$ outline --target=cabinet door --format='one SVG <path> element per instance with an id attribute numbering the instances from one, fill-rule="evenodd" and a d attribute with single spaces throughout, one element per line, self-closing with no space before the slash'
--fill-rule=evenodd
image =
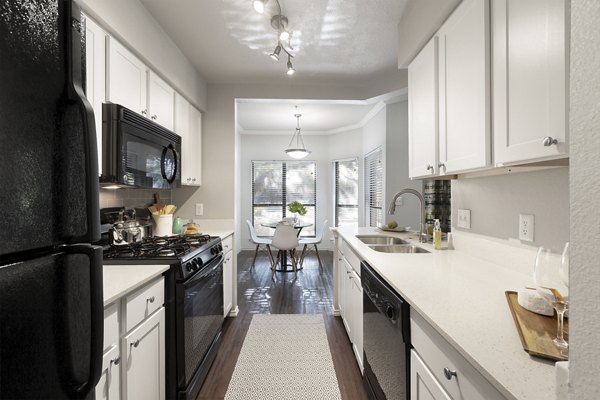
<path id="1" fill-rule="evenodd" d="M 339 251 L 338 246 L 340 246 L 341 239 L 339 237 L 336 241 L 335 261 L 336 273 L 335 277 L 336 281 L 335 288 L 335 296 L 337 303 L 337 308 L 341 317 L 343 317 L 344 308 L 343 299 L 343 280 L 346 274 L 345 269 L 343 265 L 343 254 Z"/>
<path id="2" fill-rule="evenodd" d="M 411 359 L 410 370 L 411 380 L 410 384 L 411 394 L 411 400 L 452 400 L 418 355 L 413 348 L 411 351 Z"/>
<path id="3" fill-rule="evenodd" d="M 453 173 L 483 168 L 491 164 L 490 98 L 490 78 L 489 57 L 490 51 L 489 0 L 464 0 L 438 31 L 439 51 L 439 174 Z"/>
<path id="4" fill-rule="evenodd" d="M 119 353 L 119 349 L 117 345 L 110 347 L 110 349 L 104 353 L 102 364 L 102 370 L 99 382 L 96 386 L 95 393 L 96 400 L 120 400 L 120 374 L 119 370 L 121 362 Z"/>
<path id="5" fill-rule="evenodd" d="M 438 134 L 438 110 L 437 37 L 434 37 L 421 51 L 411 63 L 408 68 L 408 91 L 409 131 L 409 174 L 411 178 L 425 177 L 437 174 Z"/>
<path id="6" fill-rule="evenodd" d="M 354 337 L 352 319 L 353 313 L 352 309 L 353 305 L 352 300 L 352 284 L 351 280 L 352 268 L 345 258 L 343 258 L 343 266 L 344 264 L 343 273 L 343 295 L 344 311 L 342 316 L 343 322 L 349 338 L 352 343 L 354 342 Z"/>
<path id="7" fill-rule="evenodd" d="M 143 63 L 128 50 L 112 37 L 107 37 L 107 91 L 106 96 L 108 101 L 122 105 L 140 114 L 147 116 L 148 112 L 146 104 L 147 68 Z"/>
<path id="8" fill-rule="evenodd" d="M 192 168 L 191 174 L 192 178 L 192 185 L 198 186 L 201 185 L 202 169 L 202 116 L 201 112 L 192 106 L 190 109 L 190 116 L 191 120 L 190 125 L 190 134 L 192 141 L 191 153 L 192 162 L 190 168 Z"/>
<path id="9" fill-rule="evenodd" d="M 126 399 L 165 400 L 165 322 L 164 309 L 162 307 L 122 339 L 122 353 L 126 359 L 122 369 L 123 393 Z"/>
<path id="10" fill-rule="evenodd" d="M 225 254 L 225 258 L 223 266 L 223 283 L 224 305 L 224 315 L 226 318 L 228 314 L 232 307 L 233 301 L 233 261 L 232 257 L 233 251 L 230 251 Z"/>
<path id="11" fill-rule="evenodd" d="M 568 33 L 568 0 L 530 0 L 526 1 L 514 0 L 494 0 L 492 7 L 493 31 L 494 106 L 493 111 L 494 141 L 494 155 L 496 164 L 558 158 L 568 155 L 567 81 L 568 61 L 567 53 Z M 557 144 L 543 146 L 544 137 L 550 137 L 557 140 Z"/>
<path id="12" fill-rule="evenodd" d="M 106 54 L 105 50 L 106 36 L 105 32 L 92 20 L 86 16 L 86 37 L 85 41 L 86 47 L 86 95 L 93 108 L 97 139 L 98 163 L 98 173 L 102 174 L 102 104 L 105 100 L 106 87 Z"/>
<path id="13" fill-rule="evenodd" d="M 193 158 L 192 154 L 193 146 L 193 141 L 190 127 L 191 121 L 191 117 L 190 113 L 191 107 L 190 103 L 182 96 L 178 93 L 175 93 L 175 112 L 174 131 L 182 137 L 181 172 L 181 181 L 182 185 L 192 185 Z"/>
<path id="14" fill-rule="evenodd" d="M 159 77 L 152 71 L 148 71 L 148 98 L 147 102 L 148 106 L 148 114 L 153 121 L 170 130 L 174 130 L 174 102 L 175 92 L 172 87 Z"/>
<path id="15" fill-rule="evenodd" d="M 351 280 L 351 285 L 352 307 L 351 311 L 352 315 L 351 320 L 353 325 L 352 329 L 353 337 L 353 349 L 361 371 L 363 370 L 363 297 L 360 277 L 354 272 L 352 272 L 350 282 Z"/>

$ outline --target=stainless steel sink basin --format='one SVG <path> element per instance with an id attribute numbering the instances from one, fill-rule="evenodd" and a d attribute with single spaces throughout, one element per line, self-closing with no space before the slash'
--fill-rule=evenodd
<path id="1" fill-rule="evenodd" d="M 396 237 L 386 236 L 373 235 L 371 236 L 355 236 L 364 243 L 369 245 L 373 244 L 374 245 L 392 245 L 405 244 L 409 244 L 409 242 L 405 240 Z"/>
<path id="2" fill-rule="evenodd" d="M 370 245 L 369 247 L 376 251 L 380 252 L 389 253 L 428 253 L 430 252 L 418 246 L 412 245 Z"/>

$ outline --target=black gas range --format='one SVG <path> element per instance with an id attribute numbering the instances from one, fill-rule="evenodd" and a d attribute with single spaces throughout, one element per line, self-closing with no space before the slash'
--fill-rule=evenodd
<path id="1" fill-rule="evenodd" d="M 124 245 L 110 245 L 104 249 L 104 264 L 137 264 L 141 265 L 158 264 L 171 265 L 170 270 L 165 274 L 166 356 L 166 399 L 195 399 L 206 377 L 218 349 L 224 316 L 223 293 L 223 250 L 220 237 L 201 235 L 179 235 L 163 237 L 144 237 L 140 242 Z"/>

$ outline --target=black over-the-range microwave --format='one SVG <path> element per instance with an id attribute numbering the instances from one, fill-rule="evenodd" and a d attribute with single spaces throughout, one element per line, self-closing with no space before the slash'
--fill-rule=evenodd
<path id="1" fill-rule="evenodd" d="M 181 137 L 165 128 L 125 107 L 117 104 L 105 103 L 102 108 L 102 173 L 100 177 L 101 186 L 106 187 L 111 186 L 162 189 L 169 189 L 181 186 Z"/>

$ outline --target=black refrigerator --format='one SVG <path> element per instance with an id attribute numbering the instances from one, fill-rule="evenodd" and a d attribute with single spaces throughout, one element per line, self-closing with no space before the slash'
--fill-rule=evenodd
<path id="1" fill-rule="evenodd" d="M 77 5 L 68 0 L 0 0 L 0 399 L 43 399 L 94 398 L 94 388 L 101 374 L 103 334 L 102 249 L 91 244 L 99 239 L 98 173 L 95 129 L 92 108 L 85 98 L 83 89 L 84 73 L 81 14 Z"/>

